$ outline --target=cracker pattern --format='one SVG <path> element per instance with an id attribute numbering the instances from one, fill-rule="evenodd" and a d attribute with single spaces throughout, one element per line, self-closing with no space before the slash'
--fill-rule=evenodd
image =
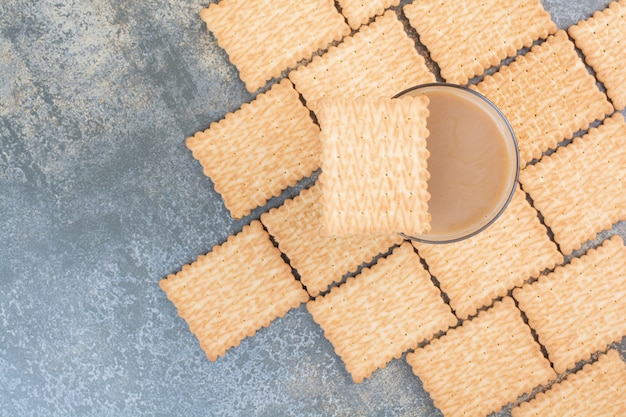
<path id="1" fill-rule="evenodd" d="M 193 156 L 200 161 L 205 174 L 214 182 L 216 191 L 220 193 L 233 218 L 240 218 L 250 213 L 255 207 L 263 205 L 271 196 L 278 196 L 283 189 L 295 185 L 297 181 L 313 173 L 319 166 L 320 143 L 318 139 L 319 129 L 313 122 L 308 109 L 300 102 L 298 94 L 289 80 L 284 79 L 270 89 L 267 93 L 261 94 L 252 102 L 244 104 L 238 111 L 228 114 L 223 120 L 211 124 L 209 129 L 197 133 L 186 141 L 187 147 L 193 152 Z"/>
<path id="2" fill-rule="evenodd" d="M 289 77 L 306 100 L 307 107 L 316 112 L 316 101 L 325 97 L 333 97 L 349 99 L 360 97 L 392 97 L 411 86 L 435 81 L 435 76 L 426 66 L 424 58 L 416 51 L 414 42 L 407 35 L 395 12 L 391 9 L 367 26 L 363 26 L 355 35 L 345 38 L 343 42 L 335 47 L 331 47 L 324 55 L 315 57 L 309 64 L 289 73 Z"/>
<path id="3" fill-rule="evenodd" d="M 605 354 L 600 355 L 596 362 L 584 366 L 582 370 L 568 376 L 566 380 L 554 385 L 544 393 L 539 393 L 534 399 L 511 410 L 512 417 L 537 417 L 588 416 L 601 417 L 622 416 L 626 415 L 626 365 L 616 350 L 611 349 Z"/>
<path id="4" fill-rule="evenodd" d="M 443 301 L 438 290 L 430 280 L 430 276 L 424 269 L 418 256 L 408 242 L 395 249 L 391 255 L 381 260 L 370 269 L 364 269 L 359 276 L 349 278 L 346 283 L 331 290 L 329 294 L 309 302 L 306 306 L 314 319 L 322 328 L 326 337 L 332 344 L 355 382 L 359 383 L 372 374 L 376 369 L 384 367 L 392 358 L 399 358 L 406 350 L 416 347 L 418 343 L 455 324 L 457 320 Z"/>
<path id="5" fill-rule="evenodd" d="M 368 23 L 369 19 L 375 16 L 380 15 L 388 8 L 399 4 L 400 0 L 370 0 L 366 1 L 360 0 L 337 0 L 342 10 L 342 14 L 346 17 L 348 23 L 353 29 L 357 29 L 361 25 Z"/>
<path id="6" fill-rule="evenodd" d="M 414 372 L 422 381 L 425 390 L 430 393 L 436 407 L 440 409 L 446 417 L 469 416 L 485 416 L 496 411 L 509 402 L 516 400 L 519 395 L 529 392 L 535 387 L 545 383 L 555 377 L 554 372 L 540 350 L 540 346 L 534 340 L 530 330 L 523 320 L 521 314 L 510 297 L 506 297 L 491 308 L 481 312 L 470 321 L 466 321 L 459 327 L 449 330 L 446 335 L 407 355 L 407 361 L 412 367 Z"/>
<path id="7" fill-rule="evenodd" d="M 551 229 L 562 252 L 568 254 L 601 231 L 609 228 L 618 221 L 626 219 L 626 124 L 621 113 L 616 113 L 597 128 L 590 129 L 587 135 L 576 139 L 570 144 L 543 158 L 539 163 L 525 168 L 520 174 L 520 180 L 524 189 L 530 194 L 536 208 L 543 214 L 545 222 Z"/>
<path id="8" fill-rule="evenodd" d="M 540 45 L 534 46 L 528 54 L 519 57 L 508 66 L 504 66 L 496 73 L 487 77 L 476 86 L 470 86 L 484 95 L 495 103 L 508 119 L 517 137 L 522 166 L 534 159 L 540 158 L 543 152 L 556 147 L 559 142 L 572 137 L 575 132 L 588 127 L 591 122 L 602 119 L 614 109 L 605 96 L 597 87 L 595 78 L 589 74 L 575 50 L 574 45 L 568 38 L 566 32 L 561 30 Z"/>
<path id="9" fill-rule="evenodd" d="M 529 205 L 525 198 L 525 193 L 518 189 L 509 205 L 499 219 L 486 230 L 468 239 L 449 244 L 436 245 L 413 242 L 420 255 L 426 260 L 430 273 L 438 279 L 442 291 L 448 295 L 452 307 L 458 317 L 465 318 L 474 314 L 480 308 L 491 304 L 492 300 L 506 294 L 508 290 L 516 286 L 520 286 L 529 278 L 538 276 L 543 270 L 563 261 L 563 257 L 549 238 L 546 228 L 539 221 L 536 210 Z"/>
<path id="10" fill-rule="evenodd" d="M 241 233 L 229 237 L 224 244 L 214 247 L 212 251 L 199 257 L 194 263 L 185 266 L 177 274 L 172 274 L 158 283 L 178 310 L 178 314 L 187 322 L 190 330 L 198 339 L 209 360 L 214 361 L 231 347 L 238 346 L 245 337 L 254 335 L 258 329 L 269 326 L 271 321 L 308 300 L 309 296 L 292 274 L 290 267 L 283 261 L 279 250 L 274 247 L 259 221 L 253 221 L 249 226 L 245 226 Z"/>
<path id="11" fill-rule="evenodd" d="M 620 236 L 614 236 L 597 249 L 593 249 L 580 258 L 575 258 L 568 264 L 543 277 L 534 283 L 515 290 L 513 295 L 528 318 L 529 324 L 537 333 L 540 343 L 545 346 L 556 371 L 563 372 L 596 351 L 603 350 L 611 343 L 619 340 L 626 334 L 626 249 Z"/>
<path id="12" fill-rule="evenodd" d="M 618 110 L 623 110 L 626 106 L 626 0 L 611 3 L 604 11 L 597 11 L 592 17 L 573 26 L 568 29 L 569 34 L 574 38 L 576 44 L 582 51 L 588 64 L 593 68 L 598 79 L 603 83 L 614 106 Z"/>
<path id="13" fill-rule="evenodd" d="M 398 234 L 330 237 L 320 234 L 323 223 L 322 208 L 320 198 L 322 193 L 319 184 L 310 188 L 302 191 L 298 196 L 291 200 L 287 200 L 281 207 L 273 209 L 261 216 L 261 221 L 279 244 L 279 248 L 289 259 L 290 265 L 296 269 L 309 294 L 316 296 L 327 289 L 330 284 L 340 281 L 346 273 L 355 271 L 362 263 L 370 261 L 377 255 L 388 251 L 391 246 L 402 243 L 402 239 Z"/>
<path id="14" fill-rule="evenodd" d="M 513 3 L 491 0 L 478 2 L 471 0 L 419 0 L 407 5 L 403 9 L 411 25 L 417 30 L 421 42 L 428 48 L 431 58 L 438 63 L 443 78 L 449 83 L 465 84 L 474 76 L 482 74 L 486 68 L 498 65 L 503 59 L 514 56 L 519 49 L 531 46 L 534 41 L 554 33 L 557 29 L 549 14 L 543 7 L 540 0 L 524 0 Z"/>
<path id="15" fill-rule="evenodd" d="M 212 4 L 200 12 L 200 16 L 217 39 L 218 43 L 227 53 L 231 62 L 237 67 L 248 91 L 253 92 L 263 86 L 271 78 L 280 76 L 282 71 L 293 67 L 301 60 L 309 57 L 319 49 L 326 48 L 331 42 L 336 41 L 349 34 L 349 28 L 335 7 L 333 0 L 305 0 L 296 2 L 261 0 L 222 0 L 218 3 Z"/>
<path id="16" fill-rule="evenodd" d="M 427 203 L 430 197 L 427 188 L 428 177 L 426 139 L 428 132 L 426 125 L 428 97 L 423 96 L 398 99 L 382 98 L 378 99 L 360 98 L 355 100 L 337 99 L 325 99 L 318 102 L 318 121 L 320 125 L 320 139 L 322 143 L 322 173 L 320 177 L 323 192 L 322 199 L 325 233 L 331 235 L 387 233 L 403 232 L 410 235 L 420 234 L 430 229 L 430 216 Z"/>

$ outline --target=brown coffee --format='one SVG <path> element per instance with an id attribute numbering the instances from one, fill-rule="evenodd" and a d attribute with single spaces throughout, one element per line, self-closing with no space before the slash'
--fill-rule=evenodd
<path id="1" fill-rule="evenodd" d="M 481 96 L 469 90 L 453 86 L 442 84 L 414 90 L 406 93 L 412 95 L 424 94 L 430 98 L 429 110 L 430 114 L 427 124 L 430 134 L 426 142 L 429 152 L 428 169 L 431 175 L 428 186 L 431 197 L 429 208 L 431 215 L 431 231 L 422 239 L 439 241 L 454 240 L 473 233 L 488 224 L 506 205 L 515 183 L 518 167 L 516 146 L 508 123 L 495 107 Z"/>

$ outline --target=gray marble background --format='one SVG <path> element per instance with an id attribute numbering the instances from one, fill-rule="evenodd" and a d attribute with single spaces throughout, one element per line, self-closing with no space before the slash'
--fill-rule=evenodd
<path id="1" fill-rule="evenodd" d="M 197 342 L 157 284 L 159 280 L 204 253 L 271 207 L 310 183 L 310 178 L 241 221 L 232 221 L 210 182 L 184 145 L 184 139 L 252 99 L 225 55 L 197 15 L 206 2 L 171 0 L 148 1 L 97 0 L 0 0 L 0 416 L 103 416 L 172 415 L 279 416 L 284 415 L 331 416 L 373 415 L 440 416 L 405 362 L 397 359 L 360 385 L 355 385 L 304 307 L 292 311 L 210 364 Z M 564 28 L 606 6 L 608 1 L 543 1 L 559 27 Z M 623 223 L 613 229 L 625 237 Z"/>

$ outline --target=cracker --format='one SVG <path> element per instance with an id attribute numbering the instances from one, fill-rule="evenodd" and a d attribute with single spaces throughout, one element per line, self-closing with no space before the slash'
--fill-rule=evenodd
<path id="1" fill-rule="evenodd" d="M 323 223 L 322 209 L 320 200 L 321 188 L 318 184 L 302 191 L 298 196 L 291 200 L 287 200 L 282 206 L 271 210 L 260 217 L 262 222 L 277 242 L 281 251 L 286 254 L 292 267 L 296 269 L 304 286 L 312 297 L 327 289 L 330 284 L 340 281 L 346 273 L 353 272 L 362 264 L 370 261 L 377 255 L 388 251 L 394 245 L 399 244 L 404 240 L 397 234 L 330 237 L 320 234 Z"/>
<path id="2" fill-rule="evenodd" d="M 318 121 L 320 125 L 320 140 L 322 144 L 322 173 L 320 177 L 325 234 L 332 235 L 386 233 L 402 232 L 410 235 L 421 234 L 430 229 L 430 216 L 427 203 L 430 196 L 427 190 L 428 177 L 426 139 L 428 132 L 426 125 L 428 99 L 425 95 L 400 99 L 381 98 L 335 99 L 325 99 L 318 102 Z"/>
<path id="3" fill-rule="evenodd" d="M 528 318 L 529 325 L 536 331 L 540 343 L 545 347 L 556 372 L 563 372 L 572 367 L 579 361 L 588 358 L 592 353 L 605 349 L 612 342 L 621 340 L 626 333 L 626 249 L 620 236 L 614 236 L 598 248 L 588 251 L 586 255 L 574 259 L 567 265 L 557 268 L 550 274 L 540 277 L 538 281 L 514 291 L 513 295 Z"/>
<path id="4" fill-rule="evenodd" d="M 614 109 L 605 96 L 597 87 L 595 78 L 588 73 L 584 64 L 575 51 L 574 44 L 569 40 L 565 31 L 560 30 L 545 42 L 535 46 L 525 56 L 520 56 L 508 66 L 504 66 L 492 76 L 488 76 L 476 86 L 470 86 L 491 100 L 505 114 L 513 129 L 518 141 L 522 166 L 534 159 L 540 158 L 543 152 L 555 148 L 560 141 L 571 138 L 575 132 L 588 127 L 593 121 L 602 119 Z"/>
<path id="5" fill-rule="evenodd" d="M 528 278 L 537 277 L 545 268 L 550 268 L 563 261 L 563 257 L 548 236 L 546 228 L 539 221 L 536 210 L 529 205 L 525 198 L 525 193 L 518 188 L 509 205 L 498 220 L 484 231 L 472 237 L 455 243 L 436 245 L 413 242 L 415 246 L 428 265 L 430 273 L 439 281 L 441 289 L 450 299 L 450 304 L 458 317 L 465 318 L 474 314 L 480 308 L 491 304 L 493 299 L 507 294 L 508 290 L 516 286 L 521 286 Z"/>
<path id="6" fill-rule="evenodd" d="M 534 399 L 511 410 L 512 417 L 537 417 L 592 416 L 596 417 L 605 416 L 621 416 L 626 415 L 626 365 L 616 350 L 610 349 L 606 354 L 602 354 L 596 362 L 586 365 L 579 371 L 574 374 L 570 374 L 564 381 L 554 385 L 544 393 L 539 393 Z"/>
<path id="7" fill-rule="evenodd" d="M 332 344 L 355 382 L 360 383 L 377 369 L 382 368 L 393 358 L 399 358 L 407 350 L 416 347 L 418 343 L 455 324 L 457 320 L 441 297 L 439 290 L 435 287 L 410 244 L 406 242 L 386 258 L 381 259 L 370 269 L 364 269 L 359 276 L 349 278 L 345 284 L 334 288 L 326 295 L 309 302 L 306 306 L 314 319 L 322 328 L 326 337 Z"/>
<path id="8" fill-rule="evenodd" d="M 439 66 L 443 78 L 449 83 L 465 84 L 474 76 L 481 75 L 487 68 L 498 65 L 505 58 L 515 56 L 518 50 L 524 47 L 530 47 L 535 40 L 546 37 L 556 31 L 557 27 L 539 0 L 524 0 L 515 2 L 514 6 L 509 2 L 490 0 L 478 2 L 471 0 L 419 0 L 405 6 L 403 10 L 410 23 L 418 32 L 420 41 L 428 48 L 431 57 Z"/>
<path id="9" fill-rule="evenodd" d="M 332 0 L 271 1 L 222 0 L 202 10 L 199 17 L 206 22 L 208 28 L 216 37 L 219 45 L 227 52 L 230 60 L 239 70 L 240 77 L 250 92 L 254 92 L 265 84 L 269 79 L 280 76 L 283 70 L 294 67 L 300 60 L 310 57 L 316 51 L 327 47 L 331 42 L 336 41 L 349 34 L 350 30 L 343 17 L 336 9 Z"/>
<path id="10" fill-rule="evenodd" d="M 260 328 L 269 326 L 271 321 L 308 300 L 308 295 L 291 273 L 291 268 L 283 261 L 280 251 L 274 247 L 259 221 L 253 221 L 249 226 L 245 226 L 239 234 L 230 236 L 224 244 L 214 247 L 212 251 L 159 282 L 160 287 L 178 310 L 178 314 L 187 322 L 190 330 L 198 339 L 209 360 L 214 361 L 231 347 L 238 346 L 245 337 L 254 335 Z"/>
<path id="11" fill-rule="evenodd" d="M 502 301 L 496 302 L 492 308 L 481 312 L 470 321 L 466 321 L 459 327 L 449 330 L 446 335 L 434 340 L 429 344 L 410 353 L 406 357 L 414 372 L 422 381 L 424 389 L 430 394 L 435 406 L 441 410 L 446 417 L 469 416 L 485 416 L 496 411 L 509 402 L 516 400 L 519 395 L 530 392 L 534 387 L 545 383 L 555 377 L 554 372 L 542 354 L 539 345 L 534 340 L 529 327 L 524 323 L 521 314 L 510 297 L 505 297 Z"/>
<path id="12" fill-rule="evenodd" d="M 602 11 L 597 11 L 592 17 L 573 26 L 568 29 L 569 34 L 574 38 L 576 45 L 582 50 L 586 61 L 594 70 L 599 81 L 603 83 L 614 106 L 619 111 L 626 108 L 626 50 L 626 0 L 621 0 L 612 3 Z"/>
<path id="13" fill-rule="evenodd" d="M 297 181 L 312 174 L 319 166 L 320 143 L 318 139 L 319 129 L 311 118 L 309 110 L 300 102 L 298 94 L 289 80 L 284 79 L 270 89 L 267 93 L 261 94 L 252 102 L 244 104 L 238 111 L 229 114 L 221 121 L 212 123 L 208 129 L 187 139 L 186 143 L 203 167 L 204 173 L 214 181 L 216 191 L 220 193 L 233 218 L 240 218 L 250 213 L 255 207 L 263 205 L 271 197 L 278 196 L 283 189 L 295 185 Z"/>
<path id="14" fill-rule="evenodd" d="M 564 254 L 568 254 L 582 245 L 586 241 L 594 238 L 600 231 L 608 229 L 617 221 L 626 219 L 626 126 L 622 114 L 616 113 L 597 128 L 590 129 L 588 134 L 559 149 L 536 164 L 525 168 L 520 173 L 520 180 L 524 189 L 530 194 L 535 206 L 543 215 L 545 223 L 551 228 L 555 240 Z"/>
<path id="15" fill-rule="evenodd" d="M 383 14 L 386 9 L 392 6 L 397 6 L 400 2 L 400 0 L 370 0 L 366 1 L 360 0 L 338 0 L 342 13 L 346 18 L 350 26 L 354 29 L 356 29 L 360 26 L 369 22 L 370 18 Z"/>
<path id="16" fill-rule="evenodd" d="M 316 112 L 316 100 L 326 97 L 333 97 L 349 99 L 360 97 L 392 97 L 411 86 L 435 81 L 435 76 L 426 66 L 424 58 L 417 52 L 414 42 L 407 35 L 395 12 L 391 10 L 380 16 L 370 25 L 361 27 L 359 31 L 351 37 L 347 37 L 337 47 L 330 47 L 325 55 L 313 57 L 312 62 L 289 73 L 289 77 L 306 100 L 307 107 Z"/>

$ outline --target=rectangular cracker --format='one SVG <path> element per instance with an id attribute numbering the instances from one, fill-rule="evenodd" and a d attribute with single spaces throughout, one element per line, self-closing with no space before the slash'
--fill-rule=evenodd
<path id="1" fill-rule="evenodd" d="M 584 64 L 575 51 L 574 44 L 569 40 L 565 31 L 560 30 L 545 42 L 535 46 L 526 55 L 520 56 L 508 66 L 503 66 L 494 75 L 485 77 L 483 81 L 476 86 L 470 86 L 494 102 L 507 118 L 511 125 L 517 138 L 522 166 L 534 159 L 540 158 L 543 152 L 555 148 L 560 141 L 571 138 L 575 132 L 588 127 L 593 121 L 602 119 L 614 109 L 605 96 L 597 87 L 595 78 L 589 74 Z"/>
<path id="2" fill-rule="evenodd" d="M 567 265 L 557 268 L 550 274 L 540 277 L 538 281 L 514 291 L 513 295 L 528 318 L 529 325 L 536 331 L 540 342 L 546 349 L 556 371 L 560 373 L 574 366 L 578 361 L 586 359 L 593 353 L 606 349 L 609 344 L 626 336 L 626 249 L 621 238 L 616 235 L 603 243 L 599 248 L 588 251 L 586 255 L 574 259 Z"/>
<path id="3" fill-rule="evenodd" d="M 370 269 L 364 269 L 359 276 L 349 278 L 345 284 L 334 288 L 328 294 L 307 303 L 307 307 L 313 318 L 322 328 L 326 337 L 330 341 L 356 383 L 360 383 L 377 369 L 382 368 L 393 358 L 399 358 L 407 350 L 416 347 L 418 343 L 455 324 L 457 320 L 441 297 L 439 290 L 435 287 L 410 244 L 406 242 L 386 258 L 381 259 Z"/>
<path id="4" fill-rule="evenodd" d="M 183 267 L 181 271 L 160 281 L 159 285 L 177 309 L 180 316 L 187 322 L 190 330 L 198 339 L 209 360 L 214 361 L 232 347 L 238 346 L 245 337 L 254 335 L 260 328 L 268 326 L 275 319 L 282 316 L 289 310 L 308 300 L 309 296 L 292 274 L 290 266 L 283 261 L 280 251 L 273 245 L 259 221 L 254 221 L 238 234 L 229 237 L 224 244 L 214 247 L 212 251 L 199 257 L 196 261 Z"/>
<path id="5" fill-rule="evenodd" d="M 472 237 L 455 243 L 436 245 L 413 242 L 419 253 L 426 261 L 430 272 L 439 281 L 441 289 L 449 298 L 450 304 L 458 317 L 465 318 L 474 314 L 480 308 L 491 304 L 495 298 L 506 295 L 511 288 L 522 285 L 526 279 L 538 276 L 543 270 L 550 268 L 563 261 L 563 257 L 549 237 L 546 228 L 539 221 L 536 210 L 527 202 L 525 193 L 518 188 L 509 205 L 498 220 L 484 231 Z"/>
<path id="6" fill-rule="evenodd" d="M 349 236 L 333 237 L 323 236 L 320 232 L 323 225 L 322 207 L 320 202 L 321 188 L 318 184 L 303 191 L 292 200 L 287 200 L 282 206 L 271 210 L 260 217 L 262 222 L 277 242 L 281 251 L 287 256 L 292 267 L 296 269 L 304 286 L 312 297 L 327 289 L 330 284 L 340 281 L 346 273 L 356 271 L 361 264 L 371 261 L 377 255 L 388 251 L 391 246 L 402 243 L 402 238 L 397 234 L 381 234 L 362 236 Z"/>
<path id="7" fill-rule="evenodd" d="M 534 41 L 556 32 L 557 28 L 550 15 L 543 7 L 540 0 L 524 0 L 513 3 L 494 0 L 477 2 L 473 0 L 419 0 L 405 6 L 403 10 L 410 23 L 418 32 L 420 41 L 428 48 L 431 57 L 439 66 L 443 78 L 448 82 L 463 85 L 474 76 L 481 75 L 487 68 L 498 65 L 505 58 L 515 56 L 518 50 L 524 47 L 530 47 Z"/>
<path id="8" fill-rule="evenodd" d="M 538 394 L 533 400 L 523 403 L 511 410 L 512 417 L 551 417 L 574 416 L 592 416 L 596 417 L 605 416 L 621 416 L 626 415 L 626 365 L 616 350 L 611 349 L 605 354 L 600 355 L 597 361 L 586 365 L 579 371 L 574 374 L 570 374 L 565 380 L 552 386 L 548 391 Z"/>
<path id="9" fill-rule="evenodd" d="M 200 16 L 217 39 L 218 43 L 227 53 L 231 62 L 237 67 L 248 91 L 253 92 L 263 86 L 271 78 L 279 77 L 284 70 L 294 67 L 300 60 L 308 58 L 316 51 L 327 47 L 331 42 L 336 41 L 349 34 L 349 27 L 335 7 L 333 0 L 307 0 L 292 2 L 284 0 L 274 1 L 222 0 L 200 11 Z"/>
<path id="10" fill-rule="evenodd" d="M 381 98 L 336 99 L 325 99 L 318 102 L 318 118 L 322 147 L 320 183 L 322 187 L 322 202 L 324 221 L 324 234 L 331 235 L 386 233 L 402 232 L 410 235 L 421 234 L 430 229 L 430 216 L 427 203 L 430 197 L 427 188 L 428 177 L 426 139 L 428 132 L 426 125 L 428 99 L 425 95 L 400 99 Z"/>
<path id="11" fill-rule="evenodd" d="M 360 26 L 369 22 L 370 18 L 383 14 L 386 9 L 393 6 L 397 6 L 400 2 L 400 0 L 370 0 L 366 1 L 360 0 L 337 0 L 341 8 L 341 12 L 346 18 L 349 25 L 354 29 L 358 29 Z"/>
<path id="12" fill-rule="evenodd" d="M 349 99 L 360 97 L 392 97 L 411 86 L 435 81 L 435 76 L 426 66 L 424 58 L 416 51 L 414 42 L 407 35 L 395 12 L 391 10 L 386 12 L 369 25 L 361 27 L 357 33 L 344 39 L 338 46 L 330 48 L 324 55 L 314 57 L 312 62 L 289 73 L 289 77 L 306 100 L 306 104 L 312 111 L 316 111 L 316 101 L 325 97 L 333 97 Z"/>
<path id="13" fill-rule="evenodd" d="M 298 94 L 289 80 L 284 79 L 269 90 L 218 122 L 212 123 L 209 128 L 187 139 L 186 144 L 203 167 L 204 173 L 214 181 L 216 191 L 220 193 L 233 218 L 238 219 L 250 213 L 255 207 L 263 205 L 271 197 L 278 196 L 283 189 L 294 185 L 299 180 L 312 174 L 319 166 L 320 143 L 318 137 L 319 129 L 311 118 L 309 110 L 300 102 Z"/>
<path id="14" fill-rule="evenodd" d="M 617 221 L 626 219 L 626 124 L 622 115 L 616 112 L 612 117 L 608 118 L 597 128 L 592 128 L 584 137 L 575 139 L 572 143 L 541 159 L 537 164 L 527 167 L 520 172 L 520 180 L 524 189 L 530 194 L 535 206 L 543 215 L 545 223 L 551 228 L 555 240 L 564 254 L 568 254 L 582 245 L 586 241 L 594 238 L 597 233 L 610 228 Z"/>
<path id="15" fill-rule="evenodd" d="M 459 327 L 449 330 L 447 334 L 425 346 L 407 354 L 406 358 L 414 373 L 421 379 L 424 388 L 430 395 L 435 405 L 448 417 L 485 416 L 500 409 L 506 404 L 517 399 L 520 395 L 530 392 L 534 387 L 546 383 L 556 376 L 550 365 L 541 352 L 540 347 L 534 340 L 529 327 L 525 324 L 519 311 L 510 297 L 506 297 L 501 301 L 496 302 L 493 307 L 481 312 L 473 319 L 465 322 Z"/>
<path id="16" fill-rule="evenodd" d="M 604 10 L 596 12 L 591 18 L 579 22 L 568 29 L 569 34 L 573 37 L 577 47 L 583 52 L 586 61 L 594 70 L 599 81 L 603 83 L 616 110 L 621 111 L 626 107 L 626 0 L 613 2 Z"/>

